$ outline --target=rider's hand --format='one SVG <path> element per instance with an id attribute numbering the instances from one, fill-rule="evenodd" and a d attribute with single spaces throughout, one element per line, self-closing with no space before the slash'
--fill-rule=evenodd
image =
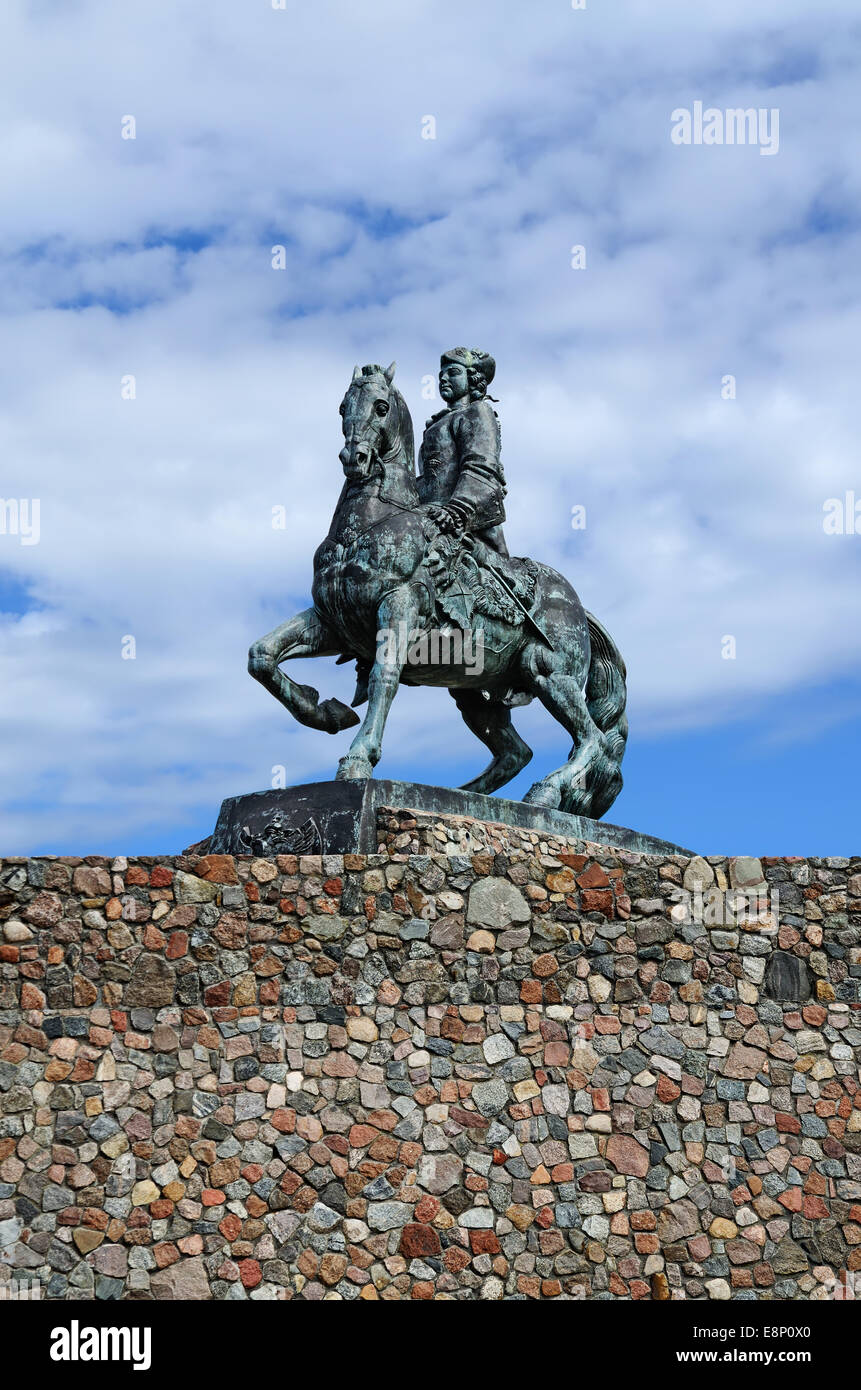
<path id="1" fill-rule="evenodd" d="M 439 529 L 445 532 L 449 530 L 451 525 L 451 515 L 446 507 L 437 504 L 433 504 L 427 507 L 427 514 L 432 521 L 436 524 Z"/>
<path id="2" fill-rule="evenodd" d="M 465 519 L 460 510 L 454 507 L 435 505 L 429 509 L 429 514 L 441 531 L 448 534 L 457 535 L 464 531 Z"/>

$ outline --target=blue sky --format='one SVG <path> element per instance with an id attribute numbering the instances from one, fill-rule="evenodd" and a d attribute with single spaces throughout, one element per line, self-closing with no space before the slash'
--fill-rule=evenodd
<path id="1" fill-rule="evenodd" d="M 861 694 L 861 534 L 826 534 L 823 504 L 861 490 L 859 162 L 861 17 L 853 0 L 727 0 L 719 5 L 618 0 L 574 11 L 566 0 L 490 0 L 454 10 L 426 0 L 326 0 L 274 10 L 269 0 L 210 0 L 206 6 L 93 0 L 6 0 L 0 56 L 0 298 L 0 497 L 41 500 L 39 544 L 0 532 L 0 853 L 175 852 L 209 832 L 222 797 L 267 786 L 280 765 L 291 783 L 330 778 L 350 738 L 301 729 L 245 672 L 248 643 L 308 603 L 312 558 L 340 490 L 338 405 L 355 362 L 392 360 L 418 430 L 440 403 L 422 393 L 443 349 L 465 341 L 497 356 L 510 548 L 561 568 L 614 635 L 628 663 L 631 731 L 623 792 L 607 817 L 704 852 L 857 854 Z M 443 691 L 401 691 L 391 717 L 379 775 L 456 784 L 487 761 Z M 779 110 L 779 149 L 672 144 L 671 113 L 694 104 Z M 567 755 L 567 736 L 535 705 L 514 715 L 536 756 L 508 793 L 518 795 Z M 349 700 L 351 671 L 326 662 L 293 664 L 296 678 Z M 291 530 L 272 529 L 274 506 L 288 507 Z M 586 506 L 586 530 L 571 530 L 573 506 Z M 586 269 L 571 269 L 571 247 L 586 247 Z M 272 245 L 286 247 L 286 269 L 272 270 Z M 736 377 L 735 400 L 720 393 L 727 374 Z M 120 138 L 126 116 L 135 117 L 135 139 Z"/>

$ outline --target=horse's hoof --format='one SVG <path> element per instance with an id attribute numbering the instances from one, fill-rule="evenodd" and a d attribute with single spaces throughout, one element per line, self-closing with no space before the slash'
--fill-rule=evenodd
<path id="1" fill-rule="evenodd" d="M 339 761 L 338 770 L 336 774 L 336 780 L 369 779 L 373 777 L 373 767 L 369 760 L 360 756 L 352 756 L 348 754 Z"/>
<path id="2" fill-rule="evenodd" d="M 358 724 L 360 720 L 357 714 L 337 698 L 331 697 L 320 703 L 317 710 L 322 717 L 320 727 L 325 731 L 331 733 L 341 732 Z"/>
<path id="3" fill-rule="evenodd" d="M 523 799 L 525 803 L 542 806 L 555 810 L 560 808 L 560 792 L 552 786 L 540 782 L 535 784 L 526 794 Z"/>

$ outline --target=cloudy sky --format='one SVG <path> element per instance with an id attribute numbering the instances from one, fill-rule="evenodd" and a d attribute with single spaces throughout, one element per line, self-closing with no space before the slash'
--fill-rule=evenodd
<path id="1" fill-rule="evenodd" d="M 706 853 L 857 854 L 861 773 L 861 508 L 854 535 L 845 495 L 861 496 L 859 449 L 861 18 L 855 0 L 586 0 L 480 0 L 459 7 L 427 0 L 206 0 L 4 0 L 0 49 L 0 497 L 0 853 L 176 852 L 210 831 L 222 797 L 269 786 L 275 766 L 293 783 L 330 778 L 350 739 L 300 728 L 245 672 L 248 643 L 309 603 L 311 562 L 341 488 L 338 405 L 355 362 L 398 360 L 398 381 L 419 428 L 440 403 L 422 393 L 442 349 L 466 342 L 496 355 L 511 549 L 560 567 L 614 635 L 628 663 L 630 728 L 625 789 L 607 817 Z M 390 719 L 379 775 L 457 785 L 487 762 L 444 691 L 402 690 Z M 674 144 L 672 113 L 696 104 L 767 111 L 778 146 Z M 506 794 L 519 795 L 567 756 L 568 736 L 536 705 L 514 715 L 536 757 Z M 350 700 L 351 667 L 295 662 L 296 678 Z M 20 503 L 39 499 L 38 544 L 23 534 Z M 842 502 L 844 534 L 825 531 L 828 499 Z M 289 529 L 272 529 L 276 506 L 288 508 Z M 574 506 L 586 507 L 586 529 L 571 529 Z M 286 247 L 285 269 L 272 269 L 272 246 Z"/>

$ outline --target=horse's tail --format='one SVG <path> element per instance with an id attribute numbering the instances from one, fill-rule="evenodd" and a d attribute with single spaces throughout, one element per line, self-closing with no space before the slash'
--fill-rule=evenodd
<path id="1" fill-rule="evenodd" d="M 589 768 L 590 815 L 599 818 L 612 804 L 622 787 L 621 763 L 625 749 L 629 723 L 626 714 L 626 667 L 620 652 L 602 624 L 590 613 L 586 612 L 591 645 L 591 660 L 586 685 L 585 694 L 588 710 L 601 734 L 601 752 Z"/>

